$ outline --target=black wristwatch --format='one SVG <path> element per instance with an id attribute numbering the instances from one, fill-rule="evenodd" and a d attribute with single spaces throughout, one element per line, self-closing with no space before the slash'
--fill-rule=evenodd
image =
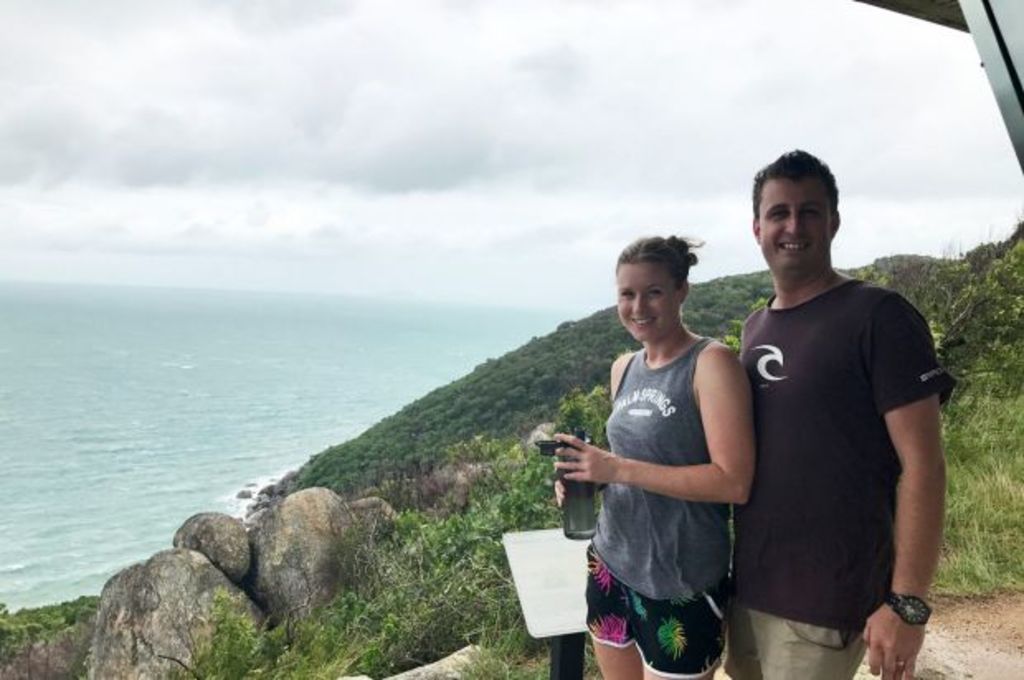
<path id="1" fill-rule="evenodd" d="M 890 591 L 885 598 L 885 603 L 906 623 L 910 625 L 925 625 L 929 619 L 931 614 L 931 609 L 925 601 L 915 596 L 898 594 Z"/>

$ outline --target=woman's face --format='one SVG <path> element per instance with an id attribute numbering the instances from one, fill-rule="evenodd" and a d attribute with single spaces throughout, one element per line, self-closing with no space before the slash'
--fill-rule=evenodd
<path id="1" fill-rule="evenodd" d="M 678 286 L 665 265 L 653 263 L 620 264 L 616 273 L 618 296 L 618 312 L 621 323 L 636 340 L 643 343 L 664 339 L 676 333 L 681 326 L 680 307 L 688 292 L 688 284 Z"/>

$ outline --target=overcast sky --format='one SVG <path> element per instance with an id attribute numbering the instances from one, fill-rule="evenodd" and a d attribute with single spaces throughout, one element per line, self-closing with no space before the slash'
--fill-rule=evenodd
<path id="1" fill-rule="evenodd" d="M 833 248 L 838 266 L 857 266 L 894 253 L 946 254 L 1006 235 L 1024 212 L 1024 181 L 970 35 L 847 0 L 536 1 L 532 0 L 183 0 L 157 3 L 134 0 L 0 0 L 0 279 L 329 292 L 559 309 L 582 315 L 613 303 L 613 261 L 626 243 L 639 235 L 680 233 L 706 240 L 695 281 L 764 268 L 750 232 L 752 173 L 787 149 L 803 147 L 828 161 L 839 180 L 843 226 Z"/>

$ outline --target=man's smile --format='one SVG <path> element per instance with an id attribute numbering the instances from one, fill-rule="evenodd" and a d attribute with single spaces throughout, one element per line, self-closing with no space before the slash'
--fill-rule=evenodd
<path id="1" fill-rule="evenodd" d="M 798 242 L 784 242 L 779 244 L 778 247 L 783 250 L 790 251 L 801 251 L 807 249 L 810 245 L 805 241 Z"/>

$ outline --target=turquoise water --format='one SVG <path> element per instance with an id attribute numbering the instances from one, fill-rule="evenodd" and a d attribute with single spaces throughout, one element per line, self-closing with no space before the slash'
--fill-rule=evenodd
<path id="1" fill-rule="evenodd" d="M 470 371 L 476 365 L 555 329 L 563 314 L 360 300 L 324 296 L 1 283 L 0 288 L 0 502 L 0 601 L 12 609 L 58 602 L 83 594 L 98 594 L 105 580 L 118 570 L 170 545 L 174 531 L 196 511 L 243 512 L 245 502 L 234 498 L 240 489 L 260 487 L 328 446 L 349 439 L 412 400 Z"/>

